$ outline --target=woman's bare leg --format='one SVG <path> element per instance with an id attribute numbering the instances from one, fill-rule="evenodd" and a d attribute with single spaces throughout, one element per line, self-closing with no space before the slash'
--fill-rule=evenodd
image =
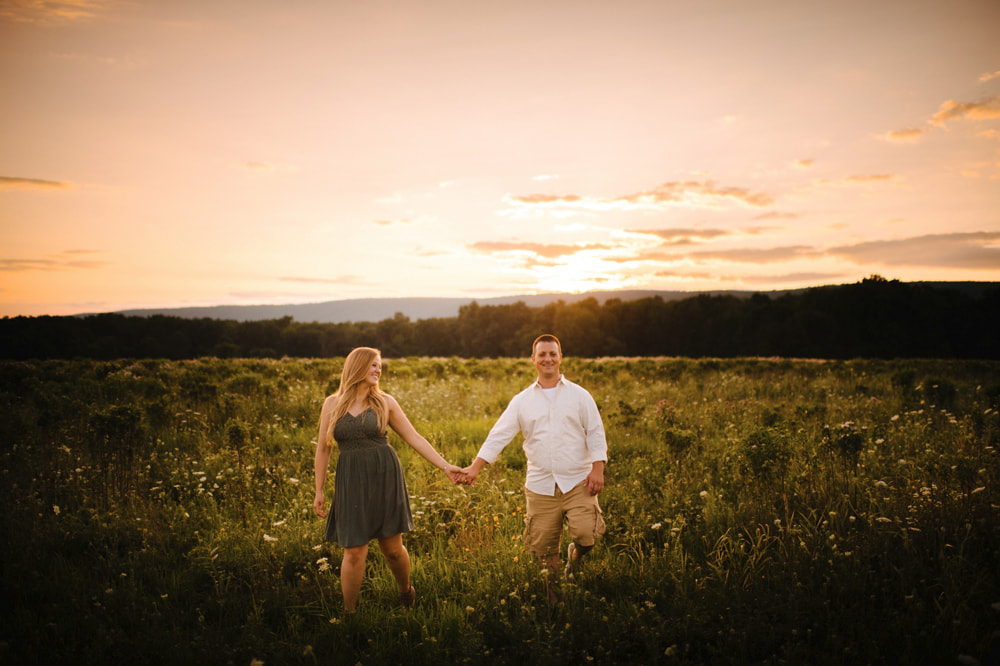
<path id="1" fill-rule="evenodd" d="M 391 537 L 378 540 L 379 546 L 398 585 L 400 594 L 408 592 L 410 588 L 410 578 L 411 564 L 408 552 L 403 544 L 401 533 Z"/>
<path id="2" fill-rule="evenodd" d="M 366 559 L 369 545 L 365 545 L 345 548 L 341 568 L 341 586 L 344 602 L 345 611 L 350 613 L 355 611 L 363 579 Z"/>

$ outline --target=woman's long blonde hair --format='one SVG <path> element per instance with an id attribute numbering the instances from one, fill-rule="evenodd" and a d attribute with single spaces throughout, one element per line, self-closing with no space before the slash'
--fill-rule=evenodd
<path id="1" fill-rule="evenodd" d="M 334 430 L 337 422 L 347 413 L 350 407 L 360 395 L 367 391 L 367 405 L 375 411 L 380 432 L 386 433 L 389 407 L 384 393 L 378 386 L 370 387 L 365 383 L 373 361 L 382 355 L 378 349 L 367 347 L 358 347 L 351 351 L 345 361 L 341 376 L 340 385 L 333 395 L 336 399 L 329 423 L 327 435 L 327 445 L 332 446 Z"/>

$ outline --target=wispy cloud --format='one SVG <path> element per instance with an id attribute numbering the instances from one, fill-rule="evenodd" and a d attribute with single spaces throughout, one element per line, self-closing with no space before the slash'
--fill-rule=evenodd
<path id="1" fill-rule="evenodd" d="M 50 258 L 32 258 L 24 259 L 18 258 L 0 259 L 0 271 L 11 272 L 57 271 L 87 269 L 95 269 L 110 265 L 109 261 L 80 258 L 79 257 L 102 253 L 98 250 L 88 250 L 78 249 L 64 251 Z"/>
<path id="2" fill-rule="evenodd" d="M 584 201 L 580 195 L 560 195 L 538 194 L 532 194 L 528 195 L 510 195 L 509 198 L 512 202 L 523 204 L 559 204 L 570 203 L 575 204 Z"/>
<path id="3" fill-rule="evenodd" d="M 794 162 L 793 165 L 794 168 L 804 170 L 813 168 L 815 165 L 815 160 L 811 159 L 799 159 Z"/>
<path id="4" fill-rule="evenodd" d="M 641 230 L 627 230 L 627 233 L 644 235 L 657 237 L 668 242 L 665 244 L 685 244 L 693 242 L 697 240 L 703 240 L 715 238 L 732 234 L 730 230 L 714 229 L 676 228 L 667 228 L 665 229 Z"/>
<path id="5" fill-rule="evenodd" d="M 0 176 L 0 190 L 12 190 L 17 189 L 21 190 L 34 189 L 50 190 L 65 189 L 71 188 L 73 184 L 62 181 L 55 181 L 31 178 L 11 177 L 6 177 Z"/>
<path id="6" fill-rule="evenodd" d="M 838 256 L 857 264 L 879 264 L 901 266 L 939 267 L 994 270 L 1000 267 L 1000 232 L 970 232 L 966 233 L 934 234 L 895 240 L 873 241 L 828 248 L 827 254 Z"/>
<path id="7" fill-rule="evenodd" d="M 360 285 L 364 285 L 370 283 L 367 279 L 362 276 L 347 274 L 337 276 L 328 278 L 323 278 L 296 276 L 285 276 L 277 278 L 281 281 L 312 284 Z"/>
<path id="8" fill-rule="evenodd" d="M 94 18 L 110 4 L 104 0 L 4 0 L 0 5 L 0 20 L 6 20 L 35 23 L 76 21 Z"/>
<path id="9" fill-rule="evenodd" d="M 823 284 L 828 284 L 832 281 L 852 277 L 844 273 L 802 272 L 797 272 L 775 275 L 762 275 L 740 276 L 739 280 L 748 284 L 800 284 L 805 283 L 810 285 Z"/>
<path id="10" fill-rule="evenodd" d="M 958 102 L 951 100 L 944 102 L 928 123 L 940 127 L 944 127 L 948 121 L 967 119 L 989 119 L 1000 118 L 1000 96 L 993 96 L 981 102 Z"/>
<path id="11" fill-rule="evenodd" d="M 842 187 L 863 186 L 901 182 L 901 177 L 894 174 L 869 174 L 867 175 L 854 175 L 836 179 L 822 179 L 815 182 L 821 185 Z"/>
<path id="12" fill-rule="evenodd" d="M 382 219 L 374 220 L 373 224 L 380 226 L 390 226 L 400 224 L 409 224 L 411 220 L 404 218 L 392 220 L 393 219 Z"/>
<path id="13" fill-rule="evenodd" d="M 758 220 L 786 220 L 797 219 L 801 216 L 796 213 L 780 211 L 769 211 L 755 216 L 751 219 Z M 768 229 L 768 227 L 757 227 L 752 231 L 748 229 L 746 231 L 754 233 L 759 233 Z"/>
<path id="14" fill-rule="evenodd" d="M 743 263 L 764 264 L 786 261 L 807 257 L 813 257 L 819 254 L 813 247 L 802 245 L 796 245 L 768 248 L 743 248 L 712 250 L 702 250 L 690 253 L 689 257 L 697 259 L 712 259 Z"/>
<path id="15" fill-rule="evenodd" d="M 52 53 L 51 56 L 62 60 L 89 62 L 125 70 L 132 70 L 137 69 L 145 65 L 145 61 L 136 58 L 130 55 L 123 58 L 108 56 L 99 56 L 87 54 L 59 52 L 60 53 Z"/>
<path id="16" fill-rule="evenodd" d="M 917 141 L 929 130 L 922 128 L 905 128 L 900 130 L 886 132 L 878 137 L 887 141 L 897 143 L 912 143 Z"/>
<path id="17" fill-rule="evenodd" d="M 584 251 L 614 249 L 610 246 L 603 244 L 587 244 L 583 245 L 561 244 L 548 244 L 528 242 L 500 241 L 480 241 L 467 246 L 474 251 L 486 253 L 505 252 L 515 252 L 532 254 L 536 256 L 550 259 L 577 254 Z"/>
<path id="18" fill-rule="evenodd" d="M 506 195 L 504 199 L 516 212 L 529 210 L 562 213 L 620 211 L 640 210 L 645 211 L 666 209 L 670 207 L 707 208 L 718 208 L 730 205 L 753 207 L 767 207 L 775 201 L 772 196 L 763 192 L 755 192 L 746 188 L 731 186 L 721 186 L 712 181 L 674 181 L 663 183 L 651 189 L 609 198 L 591 197 L 573 193 L 563 194 L 536 193 L 524 195 Z"/>
<path id="19" fill-rule="evenodd" d="M 723 203 L 736 203 L 753 207 L 760 207 L 772 204 L 774 199 L 765 193 L 753 192 L 745 188 L 718 186 L 712 181 L 676 181 L 664 183 L 650 190 L 621 197 L 617 200 L 639 205 L 680 204 L 695 207 L 715 207 Z"/>
<path id="20" fill-rule="evenodd" d="M 987 82 L 995 78 L 1000 77 L 1000 70 L 990 73 L 985 73 L 978 78 L 979 82 Z"/>

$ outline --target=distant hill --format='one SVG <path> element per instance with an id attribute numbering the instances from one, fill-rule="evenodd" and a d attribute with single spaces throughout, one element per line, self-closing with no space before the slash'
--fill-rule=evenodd
<path id="1" fill-rule="evenodd" d="M 563 293 L 548 293 L 486 298 L 433 298 L 429 297 L 350 299 L 298 304 L 272 305 L 226 305 L 199 307 L 136 309 L 118 311 L 114 314 L 144 317 L 160 315 L 191 319 L 204 318 L 245 322 L 271 320 L 291 317 L 298 322 L 336 323 L 355 322 L 376 322 L 391 318 L 400 313 L 412 320 L 457 317 L 461 307 L 476 301 L 480 306 L 502 305 L 523 302 L 530 307 L 540 307 L 559 301 L 570 304 L 592 297 L 602 304 L 611 298 L 626 301 L 659 296 L 664 302 L 704 295 L 728 295 L 746 298 L 758 292 L 771 298 L 807 291 L 804 289 L 772 291 L 728 290 L 695 292 L 689 291 L 639 290 L 595 291 L 575 294 Z M 1000 284 L 995 282 L 917 282 L 921 284 L 938 288 L 951 288 L 975 297 Z M 90 316 L 97 313 L 89 313 L 76 316 Z"/>
<path id="2" fill-rule="evenodd" d="M 550 293 L 487 298 L 437 298 L 427 297 L 350 299 L 298 304 L 272 305 L 228 305 L 196 307 L 136 309 L 117 311 L 113 314 L 145 317 L 161 315 L 192 319 L 204 318 L 241 321 L 257 321 L 279 319 L 288 316 L 299 322 L 335 323 L 356 322 L 375 322 L 394 317 L 397 312 L 413 320 L 457 317 L 461 307 L 476 301 L 480 306 L 503 305 L 523 302 L 530 307 L 541 307 L 561 300 L 568 304 L 594 297 L 602 305 L 606 300 L 616 298 L 625 301 L 658 296 L 666 301 L 682 299 L 701 294 L 748 296 L 755 292 L 725 291 L 700 292 L 642 290 L 624 290 L 620 291 L 598 291 L 575 294 L 563 293 Z M 97 313 L 89 313 L 76 316 L 91 316 Z"/>

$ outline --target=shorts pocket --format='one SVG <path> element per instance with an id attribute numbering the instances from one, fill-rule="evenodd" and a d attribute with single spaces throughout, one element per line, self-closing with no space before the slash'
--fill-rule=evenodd
<path id="1" fill-rule="evenodd" d="M 604 535 L 606 530 L 606 525 L 601 508 L 599 506 L 595 506 L 595 510 L 594 517 L 595 521 L 594 526 L 594 535 L 597 537 Z"/>
<path id="2" fill-rule="evenodd" d="M 526 515 L 524 519 L 525 524 L 524 529 L 522 536 L 522 542 L 530 547 L 531 542 L 530 539 L 530 532 L 533 519 L 533 516 L 528 516 Z"/>

